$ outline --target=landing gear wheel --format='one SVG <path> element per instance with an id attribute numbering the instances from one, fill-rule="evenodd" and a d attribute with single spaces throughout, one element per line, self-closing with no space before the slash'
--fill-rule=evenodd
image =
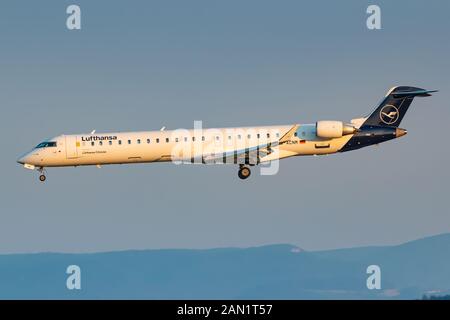
<path id="1" fill-rule="evenodd" d="M 44 167 L 40 167 L 36 170 L 40 173 L 39 179 L 42 183 L 43 182 L 46 180 L 45 172 L 45 168 Z"/>
<path id="2" fill-rule="evenodd" d="M 246 179 L 250 176 L 251 172 L 250 168 L 244 166 L 240 168 L 238 172 L 238 175 L 240 179 Z"/>

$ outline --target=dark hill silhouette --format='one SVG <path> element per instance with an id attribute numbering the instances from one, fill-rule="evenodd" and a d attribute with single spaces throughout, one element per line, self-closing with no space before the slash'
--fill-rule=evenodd
<path id="1" fill-rule="evenodd" d="M 395 246 L 365 247 L 313 252 L 304 251 L 292 245 L 284 244 L 247 248 L 226 248 L 202 250 L 177 249 L 161 250 L 127 251 L 86 254 L 64 254 L 52 253 L 0 255 L 0 298 L 7 299 L 20 298 L 57 299 L 83 298 L 124 299 L 195 299 L 199 298 L 214 299 L 256 299 L 260 298 L 271 299 L 420 299 L 424 295 L 444 295 L 450 292 L 450 233 L 417 240 Z M 66 288 L 66 267 L 73 264 L 80 265 L 82 274 L 82 289 L 70 291 Z M 382 272 L 382 290 L 368 290 L 366 286 L 366 267 L 373 264 L 379 265 Z"/>

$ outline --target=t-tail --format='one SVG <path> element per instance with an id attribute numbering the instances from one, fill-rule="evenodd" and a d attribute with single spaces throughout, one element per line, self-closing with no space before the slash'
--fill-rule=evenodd
<path id="1" fill-rule="evenodd" d="M 383 127 L 387 126 L 392 127 L 398 127 L 415 97 L 424 97 L 431 96 L 431 93 L 438 91 L 436 90 L 427 90 L 415 87 L 405 86 L 397 86 L 390 89 L 379 105 L 371 115 L 367 117 L 362 126 L 378 126 Z"/>
<path id="2" fill-rule="evenodd" d="M 367 146 L 376 144 L 403 136 L 408 132 L 398 127 L 415 97 L 424 97 L 431 96 L 432 93 L 438 90 L 426 90 L 421 88 L 406 86 L 398 86 L 389 90 L 381 102 L 370 115 L 364 118 L 358 130 L 340 151 L 343 152 L 358 149 Z"/>

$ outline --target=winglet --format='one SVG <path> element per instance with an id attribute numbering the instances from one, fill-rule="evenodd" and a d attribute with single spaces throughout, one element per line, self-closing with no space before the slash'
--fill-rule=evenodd
<path id="1" fill-rule="evenodd" d="M 299 124 L 295 124 L 291 129 L 280 138 L 279 143 L 280 144 L 284 143 L 290 140 L 295 133 L 299 127 Z"/>

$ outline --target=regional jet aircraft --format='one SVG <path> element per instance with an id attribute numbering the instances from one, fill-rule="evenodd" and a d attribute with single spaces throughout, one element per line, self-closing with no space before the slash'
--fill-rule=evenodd
<path id="1" fill-rule="evenodd" d="M 332 153 L 349 151 L 391 140 L 405 135 L 407 131 L 398 127 L 414 98 L 430 96 L 435 90 L 427 90 L 415 87 L 398 86 L 389 90 L 386 95 L 372 113 L 366 117 L 353 119 L 348 124 L 341 121 L 318 121 L 313 124 L 292 124 L 288 125 L 208 129 L 195 128 L 191 130 L 165 130 L 138 132 L 97 133 L 93 132 L 86 134 L 60 135 L 40 143 L 28 153 L 16 160 L 27 169 L 36 169 L 40 173 L 39 181 L 46 181 L 45 167 L 59 167 L 93 165 L 144 163 L 162 162 L 214 164 L 222 163 L 239 165 L 238 177 L 246 180 L 251 174 L 250 167 L 256 165 L 294 156 L 331 154 Z"/>

